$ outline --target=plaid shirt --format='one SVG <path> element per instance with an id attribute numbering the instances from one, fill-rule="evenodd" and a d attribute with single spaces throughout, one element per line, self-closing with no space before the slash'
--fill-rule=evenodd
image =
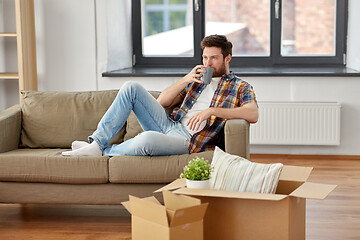
<path id="1" fill-rule="evenodd" d="M 253 102 L 257 104 L 255 94 L 251 85 L 240 79 L 232 72 L 231 73 L 222 77 L 215 92 L 211 102 L 210 107 L 229 108 L 233 108 L 242 106 L 246 103 Z M 189 151 L 192 153 L 215 149 L 215 144 L 218 137 L 217 135 L 222 129 L 227 119 L 220 118 L 212 115 L 207 121 L 205 127 L 200 131 L 194 134 L 191 139 L 189 147 Z M 188 85 L 180 94 L 182 101 L 181 106 L 174 109 L 170 117 L 175 121 L 180 121 L 181 119 L 195 103 L 206 85 L 193 82 Z"/>

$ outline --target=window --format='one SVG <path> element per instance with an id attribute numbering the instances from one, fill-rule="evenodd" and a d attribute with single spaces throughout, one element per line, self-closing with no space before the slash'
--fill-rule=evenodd
<path id="1" fill-rule="evenodd" d="M 346 48 L 347 10 L 347 0 L 227 0 L 133 0 L 132 4 L 133 48 L 136 66 L 174 66 L 189 67 L 202 63 L 200 42 L 203 37 L 212 34 L 225 34 L 233 44 L 233 50 L 232 67 L 248 66 L 325 66 L 344 65 L 344 56 Z"/>
<path id="2" fill-rule="evenodd" d="M 142 54 L 145 56 L 194 56 L 193 45 L 193 37 L 192 4 L 187 0 L 147 0 L 142 1 L 141 10 L 141 16 L 144 18 L 142 24 L 142 42 L 143 50 Z"/>

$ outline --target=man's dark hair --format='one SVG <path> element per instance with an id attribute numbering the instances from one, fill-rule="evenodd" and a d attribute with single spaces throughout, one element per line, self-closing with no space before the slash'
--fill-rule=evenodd
<path id="1" fill-rule="evenodd" d="M 205 37 L 201 42 L 201 46 L 204 51 L 205 46 L 206 47 L 216 47 L 220 48 L 224 58 L 230 54 L 231 56 L 232 54 L 232 43 L 229 41 L 228 40 L 226 36 L 222 35 L 212 35 Z"/>

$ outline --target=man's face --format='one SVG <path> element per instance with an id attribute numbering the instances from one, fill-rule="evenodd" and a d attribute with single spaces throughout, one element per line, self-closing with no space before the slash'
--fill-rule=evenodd
<path id="1" fill-rule="evenodd" d="M 228 64 L 227 58 L 224 58 L 220 48 L 214 47 L 205 47 L 203 51 L 203 64 L 205 67 L 209 67 L 214 68 L 213 77 L 220 77 L 226 73 L 227 73 Z"/>

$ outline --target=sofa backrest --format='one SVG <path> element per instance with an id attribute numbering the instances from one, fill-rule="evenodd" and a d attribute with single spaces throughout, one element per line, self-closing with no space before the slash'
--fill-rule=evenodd
<path id="1" fill-rule="evenodd" d="M 22 110 L 22 116 L 21 147 L 40 148 L 70 148 L 72 141 L 77 140 L 82 140 L 86 141 L 88 136 L 92 134 L 101 118 L 114 100 L 118 91 L 116 90 L 109 90 L 105 91 L 71 92 L 49 92 L 27 91 L 22 91 L 22 102 L 21 106 Z M 123 128 L 112 141 L 112 143 L 118 143 L 122 142 L 125 134 L 125 125 Z"/>
<path id="2" fill-rule="evenodd" d="M 20 147 L 37 148 L 70 148 L 72 141 L 77 140 L 87 141 L 87 137 L 95 131 L 98 123 L 117 95 L 118 90 L 108 90 L 104 91 L 70 92 L 51 92 L 29 91 L 21 91 L 22 101 L 21 107 L 22 111 L 22 126 Z M 134 113 L 131 112 L 126 124 L 112 140 L 110 144 L 120 143 L 135 136 L 143 131 Z M 149 91 L 156 99 L 161 92 Z"/>

